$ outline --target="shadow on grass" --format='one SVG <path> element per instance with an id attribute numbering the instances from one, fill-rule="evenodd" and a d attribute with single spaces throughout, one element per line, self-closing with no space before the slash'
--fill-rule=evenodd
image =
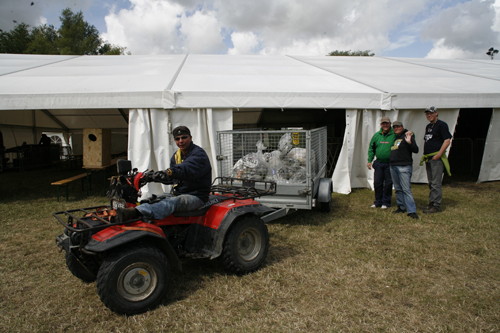
<path id="1" fill-rule="evenodd" d="M 50 185 L 51 183 L 81 174 L 86 173 L 86 170 L 81 168 L 66 168 L 58 166 L 54 166 L 41 169 L 23 171 L 5 171 L 0 173 L 0 182 L 4 190 L 0 192 L 0 201 L 4 203 L 9 203 L 17 201 L 36 200 L 41 198 L 52 199 L 57 203 L 57 186 Z M 83 177 L 83 185 L 81 180 L 76 180 L 68 184 L 68 197 L 69 201 L 77 201 L 87 197 L 87 179 Z M 88 191 L 89 196 L 105 196 L 104 178 L 104 174 L 102 173 L 92 175 L 89 180 L 90 187 Z M 59 201 L 66 201 L 66 186 L 62 185 L 59 190 Z M 110 170 L 112 173 L 111 167 L 107 174 L 107 178 L 111 177 Z"/>

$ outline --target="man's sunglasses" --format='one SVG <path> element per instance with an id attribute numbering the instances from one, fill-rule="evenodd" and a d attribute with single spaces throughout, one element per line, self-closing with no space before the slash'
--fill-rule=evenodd
<path id="1" fill-rule="evenodd" d="M 393 128 L 398 128 L 403 126 L 397 125 L 393 125 Z"/>
<path id="2" fill-rule="evenodd" d="M 179 141 L 180 139 L 185 140 L 190 136 L 186 135 L 183 135 L 185 136 L 179 136 L 174 138 L 175 141 Z"/>

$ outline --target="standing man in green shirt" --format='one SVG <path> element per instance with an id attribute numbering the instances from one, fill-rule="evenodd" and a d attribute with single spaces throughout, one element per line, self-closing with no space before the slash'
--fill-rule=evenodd
<path id="1" fill-rule="evenodd" d="M 392 187 L 393 185 L 390 170 L 390 158 L 391 148 L 395 141 L 396 136 L 391 126 L 391 122 L 389 117 L 383 117 L 380 124 L 381 128 L 372 138 L 368 150 L 368 162 L 367 166 L 370 171 L 373 166 L 374 170 L 374 177 L 375 201 L 371 208 L 379 208 L 386 209 L 391 206 L 392 194 Z"/>

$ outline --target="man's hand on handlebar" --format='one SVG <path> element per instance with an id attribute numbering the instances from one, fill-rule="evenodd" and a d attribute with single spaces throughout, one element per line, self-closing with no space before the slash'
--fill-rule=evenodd
<path id="1" fill-rule="evenodd" d="M 152 182 L 156 182 L 164 184 L 169 185 L 173 183 L 173 179 L 169 174 L 169 169 L 165 170 L 167 171 L 156 171 L 150 170 L 144 173 L 142 178 L 140 179 L 146 183 Z"/>
<path id="2" fill-rule="evenodd" d="M 153 177 L 154 181 L 160 182 L 167 181 L 171 179 L 169 175 L 166 172 L 162 171 L 158 171 L 154 173 Z"/>

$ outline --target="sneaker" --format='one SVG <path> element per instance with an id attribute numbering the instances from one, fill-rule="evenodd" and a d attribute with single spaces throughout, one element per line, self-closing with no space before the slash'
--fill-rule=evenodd
<path id="1" fill-rule="evenodd" d="M 430 207 L 430 208 L 423 211 L 423 213 L 428 214 L 438 213 L 440 210 L 438 208 L 434 207 Z"/>
<path id="2" fill-rule="evenodd" d="M 418 215 L 415 213 L 410 213 L 406 215 L 414 219 L 419 219 Z"/>
<path id="3" fill-rule="evenodd" d="M 401 209 L 401 208 L 398 207 L 398 209 L 393 211 L 393 213 L 406 213 L 406 211 Z"/>
<path id="4" fill-rule="evenodd" d="M 371 208 L 376 208 L 378 207 L 374 204 L 369 207 Z"/>
<path id="5" fill-rule="evenodd" d="M 382 205 L 381 208 L 382 209 L 386 209 L 389 208 L 385 205 Z"/>

